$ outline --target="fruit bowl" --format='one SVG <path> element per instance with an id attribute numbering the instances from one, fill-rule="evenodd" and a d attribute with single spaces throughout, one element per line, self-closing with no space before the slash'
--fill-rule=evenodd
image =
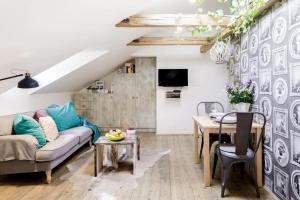
<path id="1" fill-rule="evenodd" d="M 127 133 L 120 131 L 122 130 L 117 129 L 115 130 L 111 130 L 107 133 L 105 134 L 106 138 L 107 138 L 112 141 L 120 141 L 124 139 L 126 134 Z"/>

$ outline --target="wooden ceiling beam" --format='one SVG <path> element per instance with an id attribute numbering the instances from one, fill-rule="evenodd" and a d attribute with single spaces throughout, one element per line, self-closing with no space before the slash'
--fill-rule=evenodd
<path id="1" fill-rule="evenodd" d="M 206 53 L 207 52 L 212 48 L 213 44 L 209 44 L 207 45 L 202 45 L 200 49 L 201 54 L 202 53 Z"/>
<path id="2" fill-rule="evenodd" d="M 221 18 L 221 20 L 216 18 L 216 17 L 205 15 L 199 15 L 191 14 L 187 15 L 165 14 L 151 14 L 147 15 L 137 15 L 131 16 L 121 21 L 120 23 L 116 24 L 116 27 L 174 27 L 181 26 L 186 27 L 204 25 L 208 25 L 215 26 L 219 25 L 224 27 L 228 26 L 231 22 L 231 16 L 225 16 Z"/>
<path id="3" fill-rule="evenodd" d="M 141 37 L 139 38 L 138 38 L 129 43 L 128 46 L 140 46 L 159 45 L 209 45 L 210 43 L 208 40 L 208 38 L 190 37 L 179 38 L 175 37 Z"/>

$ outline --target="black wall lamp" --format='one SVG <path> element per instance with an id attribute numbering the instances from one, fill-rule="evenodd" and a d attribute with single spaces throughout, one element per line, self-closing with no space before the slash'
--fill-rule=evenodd
<path id="1" fill-rule="evenodd" d="M 17 74 L 13 76 L 8 77 L 0 79 L 0 81 L 2 81 L 15 78 L 23 76 L 25 76 L 20 82 L 19 80 L 17 87 L 19 88 L 26 89 L 39 87 L 39 85 L 37 81 L 31 78 L 30 73 L 29 73 L 26 71 L 26 73 L 21 74 Z M 21 71 L 25 71 L 26 70 L 19 70 Z"/>

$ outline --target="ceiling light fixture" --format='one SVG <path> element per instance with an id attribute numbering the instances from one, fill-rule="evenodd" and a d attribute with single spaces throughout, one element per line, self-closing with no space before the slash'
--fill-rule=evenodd
<path id="1" fill-rule="evenodd" d="M 15 78 L 23 76 L 26 76 L 22 80 L 18 82 L 17 87 L 22 89 L 26 89 L 39 87 L 39 85 L 37 81 L 31 78 L 30 73 L 29 74 L 27 70 L 20 69 L 16 69 L 19 71 L 23 71 L 26 73 L 16 74 L 13 72 L 15 70 L 10 71 L 14 74 L 16 75 L 0 79 L 0 81 L 2 81 Z"/>

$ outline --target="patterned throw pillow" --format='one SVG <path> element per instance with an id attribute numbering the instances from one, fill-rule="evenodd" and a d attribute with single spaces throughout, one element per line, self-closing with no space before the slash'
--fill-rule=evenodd
<path id="1" fill-rule="evenodd" d="M 53 141 L 59 137 L 58 129 L 57 128 L 56 124 L 53 119 L 49 116 L 45 117 L 41 117 L 39 118 L 39 122 L 41 126 L 46 137 L 46 140 L 49 142 Z"/>

